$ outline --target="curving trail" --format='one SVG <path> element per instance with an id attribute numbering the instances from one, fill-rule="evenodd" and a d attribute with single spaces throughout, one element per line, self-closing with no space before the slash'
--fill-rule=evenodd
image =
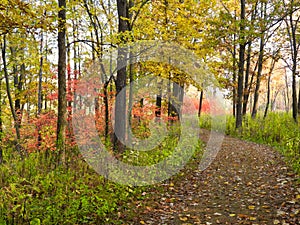
<path id="1" fill-rule="evenodd" d="M 285 225 L 290 224 L 300 224 L 300 186 L 297 182 L 297 176 L 287 167 L 279 153 L 267 146 L 253 143 L 226 136 L 217 157 L 211 165 L 204 171 L 197 171 L 197 164 L 200 159 L 196 159 L 193 166 L 187 168 L 183 172 L 176 180 L 172 180 L 159 185 L 164 190 L 160 193 L 156 193 L 157 191 L 146 193 L 146 199 L 138 201 L 133 206 L 135 215 L 133 220 L 128 221 L 126 224 L 186 224 L 201 224 L 205 225 L 216 224 L 254 224 L 265 225 L 280 224 Z M 202 130 L 201 138 L 206 142 L 208 135 L 208 131 Z"/>

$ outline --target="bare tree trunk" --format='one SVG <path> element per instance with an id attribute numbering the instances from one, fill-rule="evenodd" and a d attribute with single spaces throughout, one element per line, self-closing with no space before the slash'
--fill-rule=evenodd
<path id="1" fill-rule="evenodd" d="M 292 61 L 292 112 L 293 118 L 295 122 L 298 122 L 298 112 L 297 91 L 296 80 L 297 72 L 298 52 L 300 46 L 300 42 L 298 42 L 297 36 L 296 32 L 298 24 L 300 21 L 300 16 L 295 14 L 296 1 L 292 0 L 289 3 L 288 8 L 286 7 L 286 9 L 290 11 L 289 12 L 287 19 L 285 21 L 290 44 L 291 55 Z M 286 6 L 284 1 L 283 3 L 284 3 L 285 7 Z"/>
<path id="2" fill-rule="evenodd" d="M 118 50 L 118 67 L 116 83 L 116 94 L 117 96 L 115 106 L 115 129 L 113 142 L 114 144 L 114 149 L 119 153 L 123 153 L 125 149 L 124 143 L 126 136 L 126 97 L 125 93 L 120 94 L 122 90 L 126 85 L 126 80 L 127 76 L 126 71 L 126 67 L 119 68 L 127 57 L 127 50 L 120 46 Z M 119 23 L 118 26 L 118 31 L 120 35 L 124 35 L 122 33 L 129 30 L 127 20 L 124 18 L 128 18 L 128 7 L 127 0 L 117 0 L 118 18 Z M 122 37 L 121 37 L 123 44 L 127 41 Z"/>
<path id="3" fill-rule="evenodd" d="M 258 70 L 257 74 L 256 85 L 254 95 L 253 107 L 252 112 L 252 118 L 255 118 L 257 114 L 258 103 L 259 97 L 260 85 L 262 72 L 263 66 L 264 47 L 264 37 L 261 37 L 260 43 L 260 47 L 258 63 Z"/>
<path id="4" fill-rule="evenodd" d="M 260 86 L 262 73 L 263 67 L 264 54 L 265 42 L 265 34 L 264 31 L 261 35 L 260 40 L 260 45 L 258 63 L 258 70 L 257 75 L 256 86 L 254 94 L 253 108 L 251 116 L 253 118 L 255 118 L 257 114 L 259 97 Z M 265 19 L 266 18 L 267 8 L 267 3 L 261 3 L 261 19 Z"/>
<path id="5" fill-rule="evenodd" d="M 65 156 L 65 141 L 66 137 L 67 117 L 67 111 L 66 88 L 66 0 L 57 0 L 60 8 L 58 15 L 58 53 L 58 109 L 57 132 L 57 148 L 60 155 L 63 154 L 63 159 Z"/>
<path id="6" fill-rule="evenodd" d="M 198 116 L 200 118 L 202 110 L 203 99 L 203 95 L 204 93 L 203 88 L 200 93 L 199 103 Z"/>
<path id="7" fill-rule="evenodd" d="M 236 51 L 236 47 L 237 49 L 236 42 L 236 34 L 234 34 L 234 42 L 233 59 L 233 91 L 232 89 L 233 98 L 232 105 L 233 103 L 232 113 L 235 118 L 236 116 L 236 110 L 237 104 L 236 106 L 237 100 L 237 90 L 235 86 L 236 86 L 237 76 L 236 72 L 237 68 Z"/>
<path id="8" fill-rule="evenodd" d="M 156 108 L 155 115 L 157 120 L 159 121 L 161 117 L 161 113 L 162 101 L 162 81 L 159 81 L 158 84 L 158 88 L 159 90 L 157 91 L 161 92 L 156 96 Z"/>
<path id="9" fill-rule="evenodd" d="M 238 74 L 238 85 L 237 102 L 236 121 L 236 128 L 240 128 L 242 125 L 242 118 L 243 120 L 242 112 L 243 92 L 244 71 L 245 55 L 245 47 L 246 49 L 245 39 L 244 34 L 245 36 L 245 23 L 244 25 L 246 12 L 245 11 L 245 0 L 241 0 L 241 14 L 240 33 L 240 44 L 239 55 Z"/>
<path id="10" fill-rule="evenodd" d="M 286 111 L 289 112 L 290 108 L 290 99 L 289 90 L 288 79 L 286 69 L 285 72 L 285 79 L 286 93 L 286 97 L 285 95 L 286 101 Z"/>
<path id="11" fill-rule="evenodd" d="M 243 115 L 246 115 L 247 111 L 247 106 L 249 95 L 250 92 L 248 91 L 250 90 L 249 85 L 250 87 L 249 82 L 250 69 L 251 63 L 251 56 L 252 48 L 251 48 L 252 43 L 250 40 L 250 43 L 248 45 L 247 56 L 246 71 L 245 75 L 244 90 L 243 110 Z"/>
<path id="12" fill-rule="evenodd" d="M 293 63 L 292 76 L 292 112 L 294 121 L 296 122 L 298 121 L 297 117 L 298 113 L 297 100 L 297 95 L 296 78 L 296 63 Z"/>
<path id="13" fill-rule="evenodd" d="M 38 82 L 38 113 L 37 111 L 38 117 L 41 115 L 42 109 L 42 87 L 43 69 L 43 52 L 42 54 L 43 48 L 43 32 L 41 32 L 40 50 L 40 54 L 41 54 L 40 60 Z M 37 128 L 38 136 L 38 147 L 40 147 L 42 139 L 40 129 L 41 129 L 39 124 Z"/>
<path id="14" fill-rule="evenodd" d="M 272 61 L 270 70 L 267 83 L 267 100 L 264 114 L 264 118 L 268 117 L 267 116 L 268 111 L 270 103 L 271 87 L 270 88 L 271 84 L 270 86 L 271 82 L 271 78 L 272 72 L 274 68 L 275 64 L 275 60 L 273 59 Z"/>

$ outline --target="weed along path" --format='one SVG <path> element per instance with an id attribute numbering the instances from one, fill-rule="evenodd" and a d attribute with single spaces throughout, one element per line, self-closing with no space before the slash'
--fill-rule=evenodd
<path id="1" fill-rule="evenodd" d="M 292 172 L 284 162 L 280 154 L 271 148 L 266 146 L 240 140 L 235 138 L 225 137 L 222 147 L 217 157 L 211 165 L 204 171 L 197 170 L 197 164 L 201 160 L 196 158 L 186 168 L 182 173 L 159 185 L 145 193 L 145 199 L 134 202 L 130 209 L 134 209 L 134 214 L 133 219 L 128 219 L 125 224 L 201 224 L 205 225 L 214 224 L 257 224 L 261 225 L 282 224 L 300 224 L 300 186 L 297 182 L 298 177 Z M 209 134 L 207 131 L 202 131 L 201 138 L 206 141 Z"/>

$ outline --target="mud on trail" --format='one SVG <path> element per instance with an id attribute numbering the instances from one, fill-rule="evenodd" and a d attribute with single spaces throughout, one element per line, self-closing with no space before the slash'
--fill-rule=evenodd
<path id="1" fill-rule="evenodd" d="M 284 161 L 282 156 L 275 150 L 267 146 L 241 140 L 226 136 L 223 142 L 222 147 L 213 163 L 205 171 L 199 171 L 197 165 L 201 159 L 194 159 L 193 166 L 187 166 L 177 178 L 173 178 L 155 187 L 145 194 L 145 199 L 140 201 L 136 201 L 129 206 L 131 215 L 131 219 L 123 214 L 126 224 L 186 224 L 199 224 L 203 225 L 218 224 L 254 224 L 265 225 L 280 224 L 284 225 L 300 224 L 300 192 L 299 177 L 291 171 Z M 202 129 L 201 134 L 201 138 L 204 142 L 208 140 L 209 132 Z"/>

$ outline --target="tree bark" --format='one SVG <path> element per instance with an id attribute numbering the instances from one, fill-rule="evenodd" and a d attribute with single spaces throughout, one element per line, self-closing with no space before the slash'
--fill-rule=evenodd
<path id="1" fill-rule="evenodd" d="M 263 67 L 264 48 L 265 46 L 265 34 L 263 31 L 261 34 L 260 41 L 260 45 L 258 63 L 258 68 L 256 84 L 254 96 L 253 107 L 252 113 L 251 117 L 254 118 L 256 117 L 258 108 L 259 95 L 261 79 Z M 265 19 L 267 11 L 267 3 L 260 3 L 262 4 L 261 9 L 261 19 Z"/>
<path id="2" fill-rule="evenodd" d="M 274 69 L 276 61 L 273 57 L 272 59 L 271 65 L 270 69 L 267 83 L 267 101 L 264 114 L 264 118 L 268 117 L 267 116 L 268 111 L 270 103 L 271 91 L 271 87 L 270 82 L 271 84 L 271 79 L 272 73 Z"/>
<path id="3" fill-rule="evenodd" d="M 201 89 L 200 95 L 199 102 L 198 117 L 200 118 L 202 110 L 203 98 L 204 91 L 202 90 Z"/>
<path id="4" fill-rule="evenodd" d="M 298 18 L 293 18 L 296 17 L 294 8 L 295 8 L 295 1 L 291 0 L 289 4 L 290 4 L 288 9 L 286 9 L 290 11 L 289 12 L 287 19 L 285 20 L 286 24 L 286 26 L 289 38 L 290 46 L 292 61 L 292 112 L 293 118 L 295 122 L 298 122 L 298 112 L 297 91 L 296 80 L 297 72 L 298 52 L 300 46 L 300 42 L 298 42 L 297 37 L 296 31 L 298 24 L 300 21 L 300 16 L 297 17 Z"/>
<path id="5" fill-rule="evenodd" d="M 286 96 L 285 95 L 286 103 L 286 112 L 289 112 L 290 108 L 290 101 L 289 88 L 288 79 L 286 69 L 285 71 L 285 82 Z"/>
<path id="6" fill-rule="evenodd" d="M 43 48 L 43 32 L 41 32 L 40 52 L 41 55 L 40 60 L 39 70 L 38 81 L 38 109 L 37 113 L 39 117 L 40 116 L 42 111 L 42 87 L 43 69 L 43 52 L 42 54 Z M 40 147 L 42 139 L 40 130 L 41 128 L 39 124 L 37 128 L 38 136 L 38 147 Z"/>
<path id="7" fill-rule="evenodd" d="M 125 67 L 120 68 L 124 61 L 127 57 L 127 50 L 119 45 L 118 54 L 118 68 L 116 82 L 116 96 L 117 96 L 115 104 L 115 118 L 114 137 L 113 141 L 114 145 L 114 150 L 119 153 L 123 153 L 125 149 L 124 142 L 125 142 L 126 134 L 126 94 L 124 93 L 120 94 L 123 88 L 125 88 L 126 84 L 127 72 Z M 118 20 L 119 24 L 118 25 L 118 31 L 121 36 L 121 44 L 125 44 L 126 40 L 122 36 L 124 32 L 128 31 L 128 22 L 123 18 L 128 18 L 128 13 L 127 0 L 117 0 Z"/>
<path id="8" fill-rule="evenodd" d="M 249 78 L 250 74 L 251 62 L 252 43 L 251 41 L 248 45 L 247 54 L 247 58 L 245 78 L 244 91 L 243 109 L 243 115 L 246 115 L 247 111 L 247 107 L 249 95 L 250 94 L 249 89 Z"/>
<path id="9" fill-rule="evenodd" d="M 244 70 L 245 56 L 245 47 L 246 49 L 245 38 L 245 0 L 241 0 L 241 13 L 240 32 L 240 39 L 239 59 L 238 70 L 238 86 L 237 101 L 236 120 L 236 128 L 240 128 L 242 125 L 242 118 L 243 120 L 242 113 L 243 91 Z"/>
<path id="10" fill-rule="evenodd" d="M 264 47 L 264 33 L 262 38 L 261 36 L 260 45 L 259 55 L 258 64 L 258 70 L 257 74 L 256 85 L 254 95 L 253 108 L 251 117 L 254 118 L 256 117 L 258 108 L 259 93 L 260 89 L 260 85 L 262 73 L 263 65 Z"/>
<path id="11" fill-rule="evenodd" d="M 156 96 L 156 106 L 155 115 L 157 120 L 159 121 L 161 117 L 161 113 L 162 101 L 162 81 L 159 81 L 158 84 L 158 88 L 159 90 L 157 91 L 161 92 Z"/>
<path id="12" fill-rule="evenodd" d="M 60 9 L 58 15 L 58 53 L 58 109 L 57 132 L 57 148 L 60 155 L 65 153 L 65 141 L 66 137 L 67 117 L 67 111 L 66 88 L 66 0 L 58 0 L 59 7 Z"/>

